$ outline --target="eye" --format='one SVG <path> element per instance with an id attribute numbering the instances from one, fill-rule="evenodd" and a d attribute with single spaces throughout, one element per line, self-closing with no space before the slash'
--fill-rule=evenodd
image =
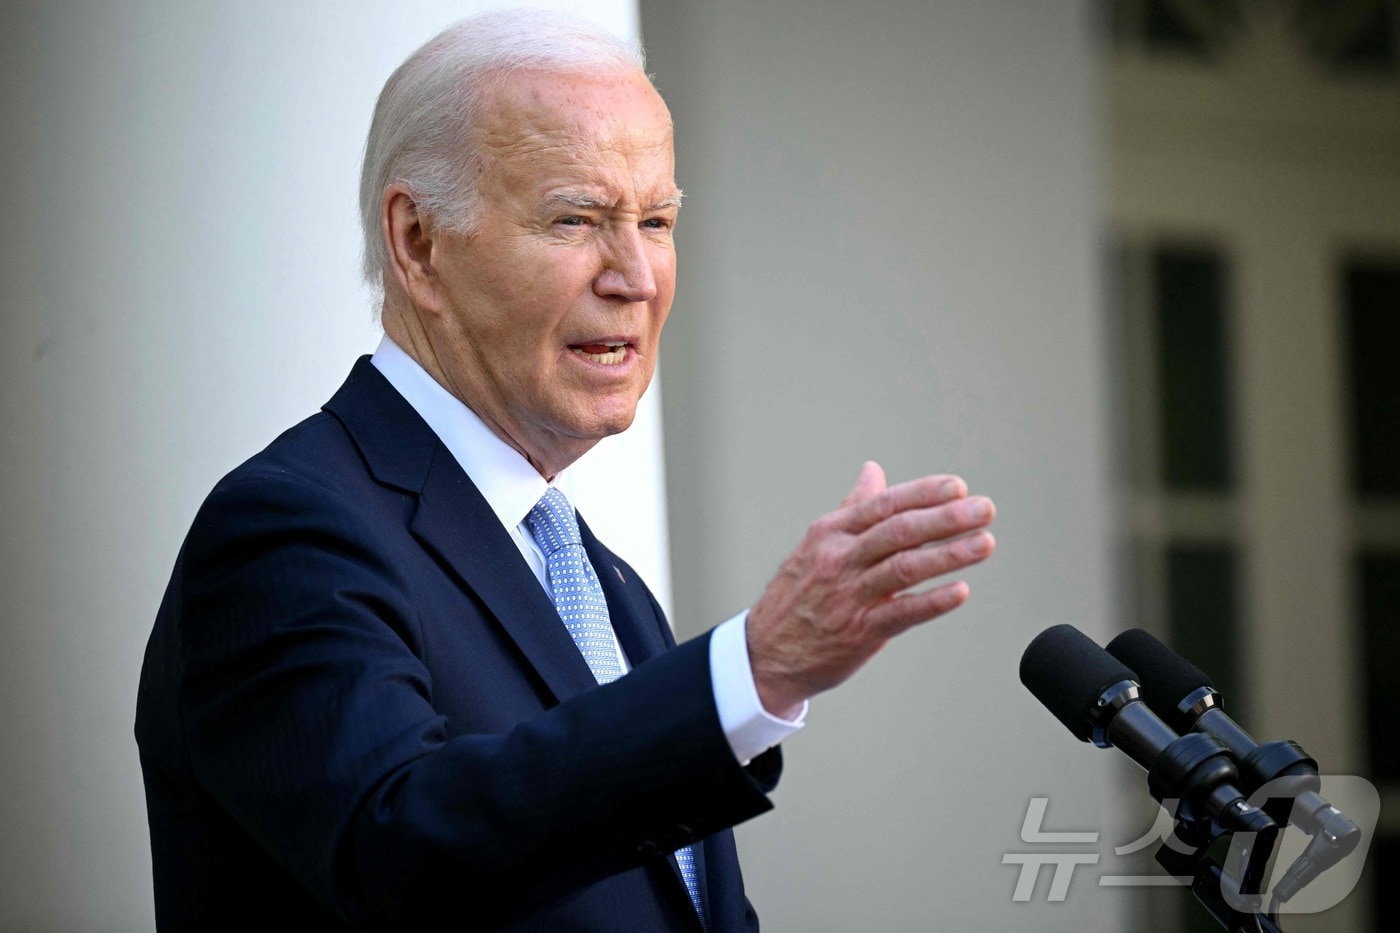
<path id="1" fill-rule="evenodd" d="M 555 222 L 560 225 L 574 227 L 582 227 L 588 225 L 588 219 L 578 215 L 569 215 L 559 219 Z"/>
<path id="2" fill-rule="evenodd" d="M 663 217 L 654 217 L 642 221 L 641 226 L 646 229 L 663 230 L 669 229 L 671 225 L 671 221 Z"/>

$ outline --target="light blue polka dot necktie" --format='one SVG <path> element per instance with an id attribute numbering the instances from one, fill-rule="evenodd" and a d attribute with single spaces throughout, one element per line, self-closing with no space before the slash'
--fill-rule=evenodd
<path id="1" fill-rule="evenodd" d="M 599 684 L 606 684 L 618 679 L 623 673 L 605 598 L 595 572 L 583 548 L 574 510 L 565 495 L 555 487 L 550 487 L 524 520 L 545 556 L 550 590 L 558 613 Z M 704 927 L 708 927 L 700 896 L 698 875 L 693 847 L 688 846 L 676 851 L 675 855 L 687 890 Z"/>

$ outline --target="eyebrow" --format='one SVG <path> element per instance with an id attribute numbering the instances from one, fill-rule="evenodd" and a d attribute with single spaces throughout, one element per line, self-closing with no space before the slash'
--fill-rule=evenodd
<path id="1" fill-rule="evenodd" d="M 552 194 L 543 201 L 544 208 L 552 208 L 560 206 L 566 206 L 586 210 L 601 210 L 613 206 L 601 198 L 580 192 L 561 191 Z"/>
<path id="2" fill-rule="evenodd" d="M 615 207 L 617 202 L 609 202 L 600 197 L 582 192 L 570 191 L 561 191 L 553 193 L 545 199 L 542 206 L 547 209 L 563 206 L 571 207 L 582 210 L 607 210 Z M 678 189 L 675 193 L 644 208 L 644 212 L 673 208 L 680 209 L 683 193 Z"/>
<path id="3" fill-rule="evenodd" d="M 649 211 L 671 208 L 680 209 L 684 192 L 678 188 L 674 194 L 651 205 L 646 209 Z"/>

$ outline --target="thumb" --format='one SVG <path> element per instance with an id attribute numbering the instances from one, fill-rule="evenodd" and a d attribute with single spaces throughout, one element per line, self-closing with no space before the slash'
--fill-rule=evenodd
<path id="1" fill-rule="evenodd" d="M 842 507 L 849 506 L 869 498 L 882 492 L 886 489 L 886 478 L 883 470 L 877 462 L 867 461 L 862 465 L 861 470 L 854 487 L 841 502 Z"/>

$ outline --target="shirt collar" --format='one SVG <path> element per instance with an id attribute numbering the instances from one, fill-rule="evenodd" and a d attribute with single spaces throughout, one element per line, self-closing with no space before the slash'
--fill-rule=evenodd
<path id="1" fill-rule="evenodd" d="M 521 454 L 496 435 L 476 413 L 432 378 L 412 357 L 385 334 L 370 361 L 424 420 L 474 483 L 505 528 L 511 530 L 521 523 L 550 485 Z M 572 491 L 562 471 L 552 483 L 567 495 Z"/>

